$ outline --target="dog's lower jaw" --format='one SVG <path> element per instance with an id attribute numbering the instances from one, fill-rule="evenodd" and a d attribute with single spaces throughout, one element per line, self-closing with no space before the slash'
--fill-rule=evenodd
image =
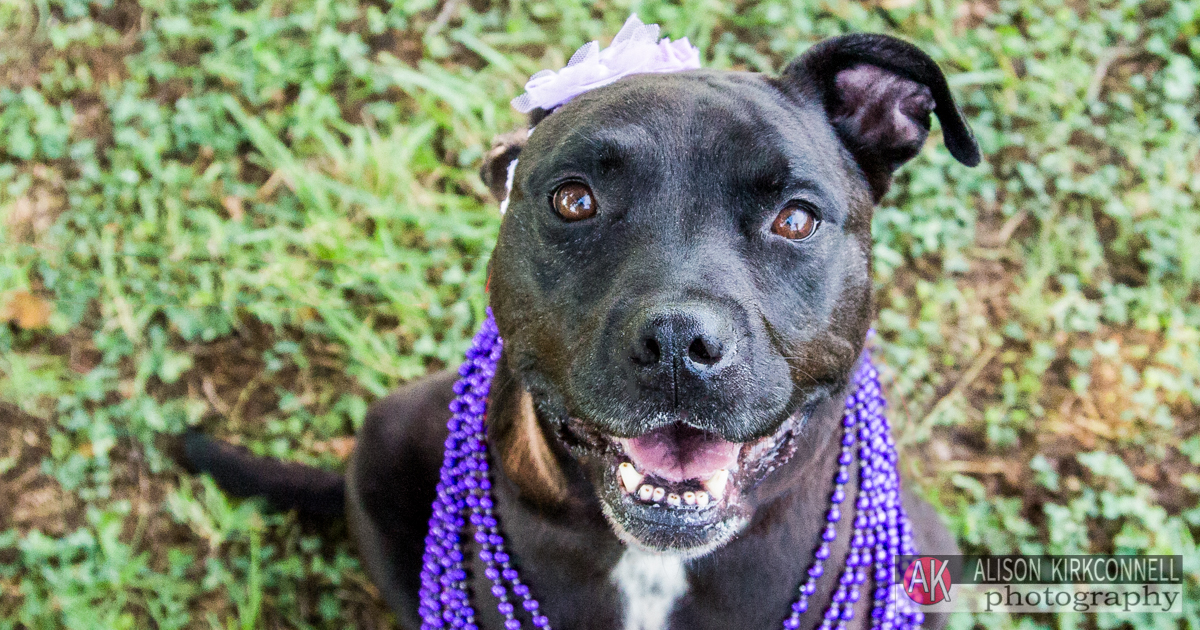
<path id="1" fill-rule="evenodd" d="M 602 512 L 617 538 L 627 546 L 649 553 L 673 557 L 686 561 L 703 557 L 726 545 L 750 523 L 749 519 L 739 515 L 728 518 L 712 526 L 716 530 L 715 534 L 702 544 L 688 547 L 658 547 L 648 544 L 642 539 L 631 533 L 618 519 L 609 503 L 602 500 Z"/>

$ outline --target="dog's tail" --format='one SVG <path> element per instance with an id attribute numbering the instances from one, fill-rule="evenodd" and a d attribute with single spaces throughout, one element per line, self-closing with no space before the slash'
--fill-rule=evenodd
<path id="1" fill-rule="evenodd" d="M 238 497 L 264 497 L 272 508 L 280 510 L 297 510 L 301 515 L 323 519 L 339 517 L 344 513 L 345 495 L 344 478 L 339 474 L 305 465 L 256 456 L 247 449 L 210 438 L 199 431 L 190 430 L 182 436 L 180 453 L 184 466 L 194 473 L 208 473 L 225 492 Z"/>

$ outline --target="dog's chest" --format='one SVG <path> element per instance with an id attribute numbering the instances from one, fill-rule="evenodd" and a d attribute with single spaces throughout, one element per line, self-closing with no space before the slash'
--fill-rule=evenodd
<path id="1" fill-rule="evenodd" d="M 625 551 L 612 573 L 612 579 L 621 592 L 624 606 L 624 630 L 666 630 L 670 614 L 676 603 L 688 590 L 685 567 L 682 560 L 675 556 L 655 554 L 631 548 Z"/>

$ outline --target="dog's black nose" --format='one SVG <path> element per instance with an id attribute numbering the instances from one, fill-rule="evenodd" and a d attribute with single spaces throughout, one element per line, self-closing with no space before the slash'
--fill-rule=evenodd
<path id="1" fill-rule="evenodd" d="M 682 371 L 699 376 L 710 376 L 726 366 L 734 346 L 732 322 L 710 309 L 700 308 L 654 312 L 647 314 L 634 337 L 630 355 L 632 362 L 644 372 L 671 372 L 672 376 L 678 376 L 675 372 Z"/>

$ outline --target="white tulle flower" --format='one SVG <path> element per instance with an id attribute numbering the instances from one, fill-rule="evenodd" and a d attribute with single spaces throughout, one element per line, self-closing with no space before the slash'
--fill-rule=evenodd
<path id="1" fill-rule="evenodd" d="M 645 25 L 634 14 L 629 17 L 608 48 L 601 50 L 597 41 L 590 42 L 576 51 L 567 66 L 558 71 L 545 70 L 533 75 L 525 85 L 525 93 L 512 100 L 512 106 L 524 114 L 536 108 L 552 109 L 565 103 L 581 93 L 609 84 L 625 76 L 634 74 L 675 72 L 700 68 L 699 50 L 685 38 L 673 41 L 667 38 L 658 39 L 660 28 L 657 24 Z"/>

